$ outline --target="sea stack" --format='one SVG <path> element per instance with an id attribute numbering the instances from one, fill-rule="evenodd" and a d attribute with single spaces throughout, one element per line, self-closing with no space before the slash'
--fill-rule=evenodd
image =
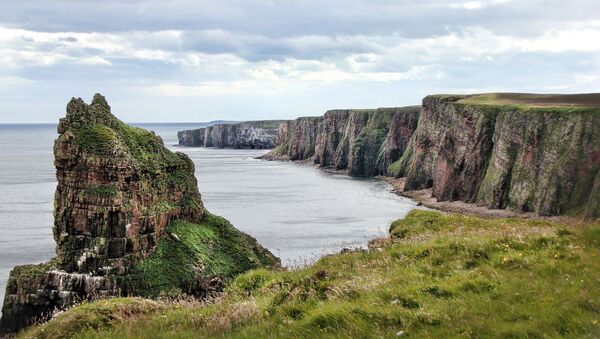
<path id="1" fill-rule="evenodd" d="M 57 185 L 55 200 L 53 233 L 56 243 L 56 258 L 45 264 L 15 267 L 9 277 L 0 326 L 2 334 L 14 332 L 36 321 L 48 319 L 57 311 L 68 307 L 81 300 L 110 296 L 137 295 L 151 296 L 174 289 L 201 297 L 221 288 L 223 281 L 236 274 L 255 267 L 278 266 L 280 261 L 257 243 L 255 239 L 237 230 L 224 219 L 211 215 L 204 208 L 194 175 L 194 163 L 184 154 L 171 152 L 164 145 L 160 137 L 146 130 L 129 126 L 112 115 L 110 106 L 102 95 L 96 94 L 89 106 L 80 98 L 68 102 L 66 117 L 60 120 L 54 148 Z M 181 259 L 170 263 L 170 258 Z"/>

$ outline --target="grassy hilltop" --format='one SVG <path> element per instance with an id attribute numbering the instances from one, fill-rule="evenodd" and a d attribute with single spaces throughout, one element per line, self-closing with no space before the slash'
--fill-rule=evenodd
<path id="1" fill-rule="evenodd" d="M 407 217 L 391 224 L 391 238 L 372 241 L 369 252 L 342 254 L 324 257 L 311 267 L 292 271 L 257 269 L 236 277 L 221 298 L 205 305 L 192 302 L 120 298 L 84 304 L 60 315 L 50 322 L 21 333 L 21 337 L 100 337 L 107 338 L 135 337 L 144 338 L 167 337 L 380 337 L 391 338 L 401 335 L 423 337 L 600 337 L 600 222 L 581 225 L 521 219 L 486 219 L 428 211 L 412 211 Z"/>
<path id="2" fill-rule="evenodd" d="M 578 94 L 541 94 L 519 93 L 485 93 L 487 94 L 469 95 L 458 101 L 459 103 L 470 104 L 501 105 L 521 105 L 529 107 L 589 107 L 600 108 L 600 93 Z"/>

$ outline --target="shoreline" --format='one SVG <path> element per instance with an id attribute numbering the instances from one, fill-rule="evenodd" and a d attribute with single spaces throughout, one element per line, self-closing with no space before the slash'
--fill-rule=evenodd
<path id="1" fill-rule="evenodd" d="M 555 222 L 566 222 L 574 224 L 580 224 L 585 222 L 584 220 L 574 217 L 564 215 L 548 216 L 541 216 L 532 212 L 518 212 L 505 209 L 493 209 L 462 201 L 439 201 L 432 195 L 432 188 L 409 191 L 404 191 L 405 178 L 399 178 L 383 175 L 378 175 L 370 178 L 384 181 L 394 188 L 390 191 L 400 197 L 408 198 L 417 203 L 417 207 L 423 206 L 435 210 L 447 213 L 452 213 L 485 218 L 514 218 L 531 219 Z M 291 160 L 286 156 L 265 157 L 267 153 L 254 159 L 268 161 L 289 162 L 312 166 L 316 169 L 333 174 L 343 174 L 348 175 L 349 171 L 347 169 L 341 170 L 325 167 L 320 167 L 312 162 L 312 158 L 301 160 Z"/>
<path id="2" fill-rule="evenodd" d="M 370 178 L 381 180 L 391 185 L 393 188 L 391 192 L 401 197 L 408 198 L 417 203 L 417 207 L 423 206 L 435 210 L 447 213 L 452 213 L 491 219 L 492 218 L 514 218 L 531 219 L 555 222 L 567 222 L 575 224 L 579 224 L 584 223 L 584 220 L 566 215 L 546 216 L 541 216 L 532 212 L 518 212 L 505 209 L 493 209 L 462 201 L 439 201 L 432 195 L 432 188 L 409 191 L 404 191 L 405 178 L 399 178 L 383 175 L 378 175 Z M 312 162 L 312 158 L 301 160 L 291 160 L 286 156 L 266 157 L 263 155 L 254 159 L 266 161 L 292 162 L 311 166 L 318 170 L 333 174 L 343 174 L 348 175 L 349 170 L 336 170 L 332 168 L 324 167 L 320 167 Z"/>
<path id="3" fill-rule="evenodd" d="M 452 213 L 491 219 L 508 218 L 515 218 L 530 219 L 554 222 L 566 222 L 574 224 L 580 224 L 585 222 L 584 220 L 566 215 L 546 216 L 541 216 L 532 212 L 518 212 L 505 209 L 493 209 L 462 201 L 438 201 L 432 194 L 432 188 L 418 190 L 404 191 L 405 178 L 399 178 L 383 175 L 378 175 L 370 178 L 384 181 L 394 188 L 390 191 L 400 197 L 408 198 L 417 203 L 417 207 L 423 206 L 435 210 L 447 213 Z M 311 166 L 318 170 L 333 174 L 343 174 L 348 175 L 349 170 L 336 170 L 332 168 L 324 167 L 320 167 L 312 162 L 312 158 L 301 160 L 291 160 L 286 156 L 266 157 L 263 155 L 254 159 L 266 161 L 292 162 Z"/>
<path id="4" fill-rule="evenodd" d="M 543 216 L 530 212 L 517 212 L 505 209 L 493 209 L 462 201 L 438 201 L 432 194 L 432 188 L 409 191 L 404 191 L 405 178 L 398 178 L 380 175 L 375 177 L 388 183 L 394 188 L 392 192 L 399 196 L 411 199 L 416 202 L 421 206 L 448 213 L 452 213 L 479 217 L 491 219 L 494 218 L 514 218 L 531 219 L 556 222 L 567 222 L 575 224 L 579 224 L 584 222 L 583 220 L 573 217 L 563 215 L 551 216 Z"/>

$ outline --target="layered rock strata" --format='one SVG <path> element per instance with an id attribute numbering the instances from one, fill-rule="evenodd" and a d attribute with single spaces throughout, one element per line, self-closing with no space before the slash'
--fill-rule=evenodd
<path id="1" fill-rule="evenodd" d="M 185 154 L 172 152 L 165 148 L 161 139 L 152 132 L 126 125 L 112 115 L 110 107 L 102 95 L 96 94 L 89 106 L 81 99 L 72 99 L 67 106 L 67 116 L 60 121 L 54 148 L 57 185 L 55 201 L 53 234 L 56 242 L 56 258 L 49 263 L 16 267 L 10 272 L 0 325 L 3 333 L 13 332 L 35 321 L 42 320 L 80 300 L 100 297 L 136 294 L 148 295 L 171 289 L 179 289 L 199 296 L 207 294 L 206 288 L 219 288 L 220 284 L 211 283 L 253 267 L 278 265 L 278 259 L 259 245 L 250 236 L 238 231 L 225 221 L 209 214 L 204 209 L 194 175 L 194 164 Z"/>
<path id="2" fill-rule="evenodd" d="M 419 106 L 371 109 L 362 110 L 330 110 L 322 117 L 301 118 L 281 124 L 277 141 L 278 147 L 264 156 L 265 159 L 305 160 L 316 163 L 321 167 L 348 171 L 351 176 L 372 176 L 387 173 L 387 167 L 400 158 L 418 122 Z"/>
<path id="3" fill-rule="evenodd" d="M 275 147 L 278 130 L 281 120 L 266 120 L 262 121 L 252 121 L 230 124 L 218 124 L 199 129 L 185 130 L 178 132 L 179 145 L 184 146 L 230 148 L 269 149 Z"/>
<path id="4" fill-rule="evenodd" d="M 460 200 L 491 208 L 506 208 L 516 211 L 535 212 L 541 215 L 567 214 L 592 218 L 600 217 L 600 127 L 600 95 L 552 96 L 513 94 L 495 95 L 451 96 L 429 96 L 424 99 L 419 124 L 402 158 L 390 167 L 390 172 L 397 177 L 406 177 L 405 191 L 432 187 L 432 194 L 439 201 Z"/>

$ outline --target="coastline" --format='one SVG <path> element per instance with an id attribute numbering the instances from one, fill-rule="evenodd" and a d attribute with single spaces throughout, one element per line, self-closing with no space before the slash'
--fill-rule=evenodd
<path id="1" fill-rule="evenodd" d="M 525 213 L 512 211 L 505 209 L 491 209 L 483 206 L 479 206 L 473 203 L 468 203 L 461 201 L 438 201 L 432 194 L 432 188 L 418 190 L 404 191 L 405 178 L 398 178 L 382 175 L 375 177 L 386 182 L 393 186 L 393 193 L 411 199 L 421 205 L 432 209 L 448 213 L 452 213 L 479 217 L 484 218 L 517 218 L 541 220 L 555 222 L 566 222 L 574 224 L 584 223 L 581 219 L 564 215 L 554 216 L 543 216 L 530 212 Z"/>
<path id="2" fill-rule="evenodd" d="M 578 218 L 564 215 L 548 216 L 541 216 L 532 212 L 518 212 L 505 209 L 492 209 L 472 203 L 457 200 L 453 201 L 439 201 L 432 195 L 432 188 L 418 190 L 404 191 L 405 179 L 382 175 L 378 175 L 370 178 L 384 181 L 393 187 L 391 192 L 399 196 L 410 199 L 417 203 L 417 206 L 421 206 L 447 213 L 459 214 L 469 216 L 475 216 L 488 219 L 511 218 L 517 218 L 539 220 L 554 222 L 567 222 L 573 224 L 581 224 L 585 222 Z M 300 160 L 290 160 L 287 156 L 267 157 L 263 155 L 255 158 L 256 159 L 266 161 L 291 162 L 310 166 L 316 169 L 327 173 L 349 175 L 348 169 L 338 170 L 327 167 L 320 167 L 312 162 L 312 158 Z"/>

